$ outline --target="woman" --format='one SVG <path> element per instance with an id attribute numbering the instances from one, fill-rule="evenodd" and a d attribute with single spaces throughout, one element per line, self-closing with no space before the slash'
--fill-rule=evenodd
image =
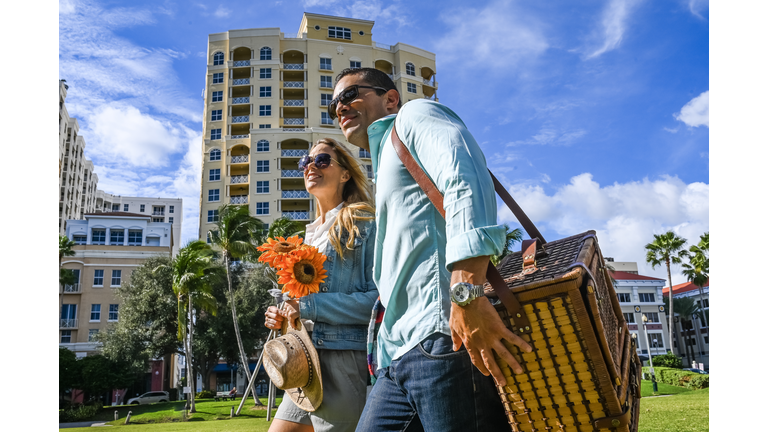
<path id="1" fill-rule="evenodd" d="M 320 286 L 320 292 L 286 302 L 286 308 L 280 312 L 274 305 L 267 309 L 265 326 L 279 331 L 285 318 L 292 322 L 299 318 L 313 322 L 311 336 L 319 355 L 323 384 L 323 401 L 318 409 L 311 413 L 301 410 L 288 398 L 283 398 L 269 432 L 354 431 L 364 407 L 368 377 L 366 354 L 367 327 L 373 305 L 379 294 L 372 280 L 372 271 L 375 236 L 374 210 L 368 181 L 360 165 L 343 145 L 332 139 L 320 139 L 299 162 L 299 169 L 304 171 L 305 188 L 315 197 L 319 217 L 306 227 L 305 243 L 315 246 L 328 257 L 324 265 L 329 277 Z"/>

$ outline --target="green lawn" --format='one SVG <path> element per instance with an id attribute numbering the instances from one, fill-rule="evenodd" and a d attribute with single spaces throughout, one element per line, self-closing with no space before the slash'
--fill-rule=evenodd
<path id="1" fill-rule="evenodd" d="M 683 387 L 674 386 L 662 383 L 657 383 L 658 393 L 653 393 L 653 386 L 651 380 L 642 380 L 641 391 L 641 396 L 644 397 L 659 395 L 671 395 L 683 393 L 692 391 L 691 390 Z"/>
<path id="2" fill-rule="evenodd" d="M 709 430 L 709 388 L 700 390 L 694 390 L 672 396 L 641 399 L 639 432 L 701 432 Z"/>

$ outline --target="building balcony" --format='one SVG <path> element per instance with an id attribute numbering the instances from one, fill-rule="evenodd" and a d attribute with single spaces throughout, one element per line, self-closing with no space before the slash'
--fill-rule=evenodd
<path id="1" fill-rule="evenodd" d="M 284 157 L 300 157 L 298 158 L 305 156 L 309 154 L 309 150 L 289 149 L 287 150 L 281 150 L 281 156 Z"/>
<path id="2" fill-rule="evenodd" d="M 369 151 L 362 149 L 360 149 L 359 152 L 359 158 L 371 158 L 371 154 Z"/>
<path id="3" fill-rule="evenodd" d="M 78 319 L 60 319 L 60 328 L 63 329 L 76 329 L 78 326 Z"/>
<path id="4" fill-rule="evenodd" d="M 249 121 L 249 116 L 233 116 L 231 122 L 234 123 L 248 123 Z"/>
<path id="5" fill-rule="evenodd" d="M 235 79 L 232 81 L 232 85 L 234 86 L 245 85 L 249 85 L 250 83 L 250 78 L 241 78 L 239 79 Z"/>
<path id="6" fill-rule="evenodd" d="M 233 67 L 241 67 L 250 66 L 250 60 L 241 60 L 237 61 L 234 61 Z"/>
<path id="7" fill-rule="evenodd" d="M 62 292 L 65 294 L 78 294 L 82 292 L 81 290 L 81 286 L 80 282 L 72 285 L 64 285 L 63 288 Z"/>
<path id="8" fill-rule="evenodd" d="M 377 48 L 382 49 L 389 50 L 393 49 L 391 45 L 382 44 L 377 42 L 374 42 L 374 46 Z"/>
<path id="9" fill-rule="evenodd" d="M 232 176 L 231 177 L 230 184 L 244 184 L 249 182 L 249 176 L 247 175 L 234 175 Z"/>
<path id="10" fill-rule="evenodd" d="M 288 125 L 305 125 L 305 119 L 303 118 L 284 118 L 283 120 L 283 124 Z"/>
<path id="11" fill-rule="evenodd" d="M 303 172 L 299 170 L 281 170 L 281 177 L 288 178 L 303 178 Z"/>
<path id="12" fill-rule="evenodd" d="M 285 199 L 303 199 L 310 198 L 310 193 L 304 190 L 283 190 L 281 194 L 281 197 Z"/>
<path id="13" fill-rule="evenodd" d="M 250 102 L 250 98 L 248 97 L 234 97 L 236 98 L 232 98 L 232 104 L 249 104 Z"/>
<path id="14" fill-rule="evenodd" d="M 302 81 L 286 81 L 282 84 L 284 88 L 304 88 L 304 82 Z"/>
<path id="15" fill-rule="evenodd" d="M 248 204 L 248 195 L 236 195 L 230 197 L 230 204 Z"/>
<path id="16" fill-rule="evenodd" d="M 283 102 L 283 106 L 286 107 L 304 107 L 305 105 L 305 101 L 303 100 L 284 100 Z"/>
<path id="17" fill-rule="evenodd" d="M 283 211 L 282 213 L 284 217 L 286 217 L 291 220 L 298 221 L 303 221 L 308 220 L 310 219 L 308 211 Z"/>
<path id="18" fill-rule="evenodd" d="M 243 155 L 233 156 L 231 158 L 231 164 L 248 163 L 249 161 L 249 155 L 245 154 L 247 155 Z"/>
<path id="19" fill-rule="evenodd" d="M 283 65 L 282 63 L 282 68 L 286 70 L 304 70 L 305 68 L 305 64 L 301 63 L 294 64 L 284 63 Z"/>
<path id="20" fill-rule="evenodd" d="M 284 132 L 304 132 L 308 131 L 303 128 L 293 128 L 287 127 L 289 128 L 283 127 L 282 130 Z"/>
<path id="21" fill-rule="evenodd" d="M 152 214 L 154 216 L 164 216 L 164 211 L 153 211 Z"/>
<path id="22" fill-rule="evenodd" d="M 244 134 L 242 135 L 232 135 L 227 138 L 231 139 L 238 139 L 249 138 L 249 134 Z"/>

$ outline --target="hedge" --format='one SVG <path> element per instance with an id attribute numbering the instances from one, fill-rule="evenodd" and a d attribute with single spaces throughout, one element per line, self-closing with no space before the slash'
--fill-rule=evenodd
<path id="1" fill-rule="evenodd" d="M 210 398 L 214 398 L 217 394 L 212 391 L 208 390 L 203 390 L 195 395 L 195 398 L 198 399 Z"/>
<path id="2" fill-rule="evenodd" d="M 101 403 L 95 403 L 93 404 L 85 404 L 87 405 L 77 404 L 73 405 L 65 409 L 59 411 L 59 423 L 74 422 L 78 422 L 90 420 L 92 418 L 101 410 Z"/>
<path id="3" fill-rule="evenodd" d="M 701 374 L 689 371 L 685 371 L 673 368 L 663 367 L 654 367 L 657 382 L 682 387 L 693 389 L 709 388 L 709 374 Z M 650 375 L 650 367 L 643 367 L 643 373 Z"/>
<path id="4" fill-rule="evenodd" d="M 667 367 L 679 369 L 682 369 L 682 359 L 674 354 L 670 353 L 666 353 L 668 354 L 653 356 L 652 360 L 654 365 L 654 366 L 663 367 Z"/>

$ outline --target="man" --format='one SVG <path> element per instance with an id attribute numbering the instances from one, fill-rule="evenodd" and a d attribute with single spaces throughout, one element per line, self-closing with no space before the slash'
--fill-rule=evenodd
<path id="1" fill-rule="evenodd" d="M 488 298 L 471 296 L 468 304 L 453 302 L 449 291 L 464 286 L 476 294 L 485 281 L 489 255 L 502 253 L 506 229 L 496 223 L 496 204 L 494 188 L 481 150 L 458 116 L 444 105 L 422 99 L 413 100 L 403 107 L 394 83 L 386 74 L 375 69 L 345 69 L 338 76 L 329 112 L 332 118 L 338 117 L 341 129 L 349 142 L 370 151 L 377 188 L 376 201 L 377 238 L 374 261 L 374 279 L 386 310 L 378 336 L 378 370 L 376 384 L 371 392 L 357 430 L 503 431 L 509 428 L 493 379 L 504 384 L 505 378 L 494 358 L 494 351 L 518 374 L 522 370 L 503 342 L 513 344 L 530 353 L 530 345 L 505 328 Z M 443 195 L 446 217 L 445 221 L 398 158 L 390 139 L 394 124 L 400 138 Z"/>

